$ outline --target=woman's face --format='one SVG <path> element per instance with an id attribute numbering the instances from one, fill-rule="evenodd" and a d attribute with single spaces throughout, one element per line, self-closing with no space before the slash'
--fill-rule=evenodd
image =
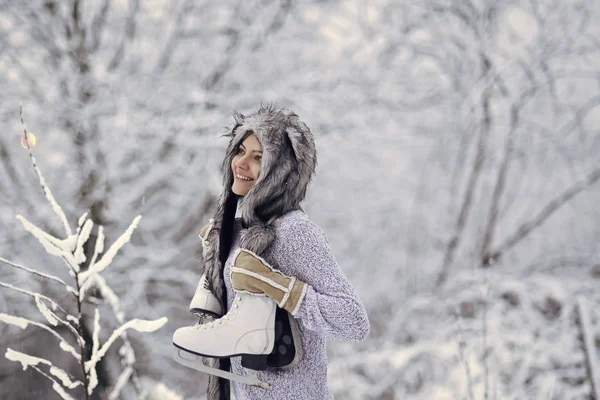
<path id="1" fill-rule="evenodd" d="M 231 166 L 234 177 L 234 181 L 232 187 L 232 191 L 239 196 L 245 196 L 254 185 L 259 177 L 262 155 L 262 147 L 255 134 L 250 134 L 240 145 L 232 161 Z"/>

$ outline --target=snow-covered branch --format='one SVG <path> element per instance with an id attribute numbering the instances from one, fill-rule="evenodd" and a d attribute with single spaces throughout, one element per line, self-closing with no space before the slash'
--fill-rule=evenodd
<path id="1" fill-rule="evenodd" d="M 598 363 L 596 347 L 594 340 L 594 335 L 590 319 L 590 312 L 583 298 L 578 297 L 576 301 L 578 312 L 578 320 L 581 331 L 584 353 L 585 353 L 587 374 L 590 381 L 593 399 L 600 399 L 600 366 Z"/>
<path id="2" fill-rule="evenodd" d="M 61 380 L 62 385 L 69 389 L 73 389 L 83 384 L 81 381 L 74 380 L 63 370 L 56 367 L 48 360 L 28 355 L 8 348 L 5 355 L 6 358 L 11 361 L 20 362 L 24 371 L 29 367 L 37 366 L 39 364 L 50 366 L 49 373 L 55 377 Z"/>
<path id="3" fill-rule="evenodd" d="M 24 228 L 32 234 L 42 245 L 48 254 L 63 258 L 71 270 L 75 273 L 79 272 L 79 265 L 72 251 L 77 240 L 75 235 L 69 236 L 67 239 L 61 240 L 52 236 L 28 221 L 27 219 L 20 215 L 17 215 L 17 219 L 23 224 Z"/>
<path id="4" fill-rule="evenodd" d="M 67 316 L 67 320 L 68 319 L 72 320 L 68 317 L 75 318 L 68 313 L 56 302 L 50 298 L 46 296 L 26 290 L 4 282 L 0 282 L 0 287 L 4 287 L 18 292 L 27 295 L 31 297 L 45 300 L 49 302 L 54 310 L 58 309 Z"/>
<path id="5" fill-rule="evenodd" d="M 116 398 L 133 375 L 136 391 L 141 392 L 134 369 L 135 355 L 125 333 L 126 329 L 133 329 L 139 332 L 152 332 L 163 326 L 167 321 L 166 317 L 153 321 L 135 319 L 123 324 L 125 315 L 120 309 L 118 297 L 100 274 L 109 266 L 118 252 L 130 239 L 142 216 L 137 216 L 126 230 L 111 246 L 104 254 L 104 234 L 102 226 L 98 226 L 98 235 L 92 255 L 86 245 L 91 236 L 94 223 L 85 212 L 78 220 L 76 232 L 73 234 L 64 212 L 53 196 L 42 175 L 33 156 L 23 120 L 21 108 L 21 119 L 25 136 L 24 140 L 36 173 L 46 197 L 52 208 L 62 221 L 65 229 L 65 238 L 55 237 L 32 223 L 20 215 L 16 215 L 23 227 L 37 239 L 49 255 L 60 257 L 69 268 L 69 273 L 75 280 L 76 289 L 70 286 L 62 279 L 56 276 L 19 265 L 0 257 L 0 262 L 48 280 L 60 283 L 70 293 L 75 295 L 73 307 L 77 309 L 78 316 L 71 315 L 55 301 L 47 296 L 0 281 L 0 286 L 32 297 L 38 310 L 45 320 L 46 324 L 7 314 L 0 314 L 0 321 L 24 329 L 29 325 L 39 327 L 59 339 L 59 347 L 74 356 L 81 366 L 83 381 L 74 381 L 61 369 L 54 366 L 50 361 L 8 349 L 5 355 L 7 359 L 21 363 L 24 369 L 30 367 L 51 380 L 55 391 L 64 399 L 72 399 L 68 391 L 83 385 L 86 400 L 98 385 L 97 365 L 118 338 L 122 338 L 124 343 L 120 353 L 123 359 L 122 364 L 124 368 L 110 394 L 110 398 Z M 104 299 L 108 301 L 120 327 L 116 329 L 104 344 L 100 345 L 100 309 L 95 309 L 90 343 L 85 342 L 85 316 L 83 307 L 86 291 L 93 286 L 98 287 Z M 76 337 L 79 350 L 70 345 L 51 326 L 65 325 Z M 81 270 L 89 256 L 90 262 L 87 270 Z M 49 366 L 49 374 L 42 370 L 39 365 Z M 87 348 L 91 348 L 92 352 L 90 358 L 86 359 Z M 60 311 L 64 316 L 56 314 L 56 310 Z"/>
<path id="6" fill-rule="evenodd" d="M 97 263 L 91 265 L 89 269 L 85 271 L 80 274 L 80 281 L 84 283 L 91 274 L 99 273 L 103 271 L 109 266 L 117 252 L 129 241 L 133 232 L 141 219 L 141 216 L 138 215 L 127 229 L 115 242 Z"/>
<path id="7" fill-rule="evenodd" d="M 80 361 L 81 359 L 80 355 L 76 351 L 63 337 L 54 330 L 50 328 L 46 325 L 38 322 L 32 321 L 27 319 L 6 314 L 0 312 L 0 321 L 10 325 L 16 326 L 22 329 L 26 329 L 28 325 L 32 325 L 40 328 L 48 332 L 59 340 L 59 346 L 62 350 L 71 354 L 76 360 Z"/>
<path id="8" fill-rule="evenodd" d="M 23 128 L 24 140 L 30 156 L 32 164 L 36 174 L 39 178 L 40 184 L 46 196 L 46 198 L 51 205 L 52 209 L 60 219 L 62 223 L 66 233 L 67 237 L 70 237 L 72 234 L 71 228 L 69 224 L 66 216 L 64 212 L 60 206 L 55 199 L 51 191 L 47 185 L 43 176 L 37 165 L 37 161 L 33 155 L 29 142 L 24 120 L 23 115 L 22 104 L 20 108 L 21 123 Z"/>
<path id="9" fill-rule="evenodd" d="M 93 390 L 98 384 L 97 376 L 95 370 L 95 366 L 103 357 L 114 342 L 127 329 L 133 329 L 139 332 L 154 332 L 163 326 L 167 321 L 167 317 L 163 317 L 153 321 L 151 321 L 136 319 L 130 321 L 115 330 L 107 341 L 102 346 L 100 349 L 91 355 L 90 360 L 85 363 L 86 372 L 90 372 L 90 380 L 88 389 L 88 393 L 91 394 Z"/>
<path id="10" fill-rule="evenodd" d="M 74 294 L 77 293 L 75 289 L 68 285 L 61 279 L 53 275 L 47 274 L 34 269 L 29 268 L 0 257 L 0 262 L 4 263 L 13 267 L 44 278 L 50 280 L 57 282 L 63 285 L 66 289 L 68 291 Z"/>

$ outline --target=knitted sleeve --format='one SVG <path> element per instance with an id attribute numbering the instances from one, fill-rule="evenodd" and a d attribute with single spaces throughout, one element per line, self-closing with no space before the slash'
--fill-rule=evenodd
<path id="1" fill-rule="evenodd" d="M 330 249 L 328 239 L 320 228 L 310 220 L 295 220 L 291 225 L 284 227 L 283 232 L 278 232 L 278 240 L 281 244 L 282 251 L 277 254 L 278 267 L 285 275 L 294 276 L 307 284 L 307 288 L 303 299 L 295 316 L 302 329 L 311 331 L 329 341 L 360 341 L 365 339 L 370 329 L 369 321 L 364 307 L 357 294 L 342 271 Z"/>

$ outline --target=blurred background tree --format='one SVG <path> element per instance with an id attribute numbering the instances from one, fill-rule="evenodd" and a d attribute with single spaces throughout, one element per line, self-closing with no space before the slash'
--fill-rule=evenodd
<path id="1" fill-rule="evenodd" d="M 421 375 L 416 361 L 386 380 L 380 362 L 364 356 L 388 343 L 410 352 L 431 340 L 454 344 L 443 328 L 451 326 L 456 305 L 462 318 L 481 316 L 471 292 L 481 276 L 493 274 L 492 289 L 506 280 L 547 276 L 548 285 L 530 283 L 542 300 L 559 290 L 568 294 L 555 300 L 564 311 L 573 305 L 573 294 L 586 294 L 598 282 L 588 278 L 599 261 L 600 127 L 600 3 L 592 0 L 538 0 L 499 2 L 488 0 L 405 2 L 385 0 L 299 2 L 272 0 L 159 2 L 154 0 L 30 1 L 0 0 L 0 227 L 0 253 L 54 270 L 17 226 L 14 214 L 26 214 L 36 221 L 48 221 L 48 210 L 35 208 L 42 200 L 20 141 L 18 106 L 21 101 L 38 144 L 34 149 L 49 183 L 71 219 L 90 209 L 94 221 L 105 225 L 107 240 L 113 239 L 137 213 L 145 217 L 131 244 L 108 273 L 125 311 L 147 319 L 168 315 L 170 324 L 140 346 L 148 356 L 140 361 L 140 372 L 188 395 L 201 397 L 197 374 L 167 362 L 171 346 L 170 331 L 195 321 L 186 311 L 201 269 L 201 248 L 197 234 L 213 210 L 220 185 L 219 167 L 226 144 L 218 135 L 232 122 L 231 111 L 251 112 L 261 103 L 276 102 L 297 112 L 315 134 L 320 165 L 304 206 L 310 218 L 323 227 L 343 268 L 359 292 L 371 317 L 372 331 L 367 342 L 350 346 L 331 345 L 331 359 L 342 361 L 348 353 L 368 360 L 361 367 L 365 384 L 347 393 L 334 382 L 352 369 L 332 367 L 335 392 L 348 398 L 424 397 L 430 387 L 442 387 L 454 399 L 466 377 L 461 366 L 458 374 Z M 502 378 L 502 366 L 497 367 L 499 393 L 519 397 L 524 389 L 540 393 L 526 373 L 521 381 Z M 28 315 L 29 306 L 0 291 L 0 310 Z M 1 279 L 37 287 L 12 271 L 0 268 Z M 427 358 L 454 369 L 456 359 Z M 554 398 L 568 398 L 559 384 Z M 481 338 L 482 331 L 466 332 L 467 338 Z M 542 323 L 534 329 L 553 330 Z"/>

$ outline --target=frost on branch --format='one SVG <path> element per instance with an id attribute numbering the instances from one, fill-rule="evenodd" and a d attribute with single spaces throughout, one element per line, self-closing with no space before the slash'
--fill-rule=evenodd
<path id="1" fill-rule="evenodd" d="M 31 356 L 8 348 L 5 357 L 11 361 L 20 362 L 24 370 L 31 366 L 38 366 L 38 364 L 46 365 L 50 366 L 50 374 L 60 379 L 64 386 L 69 389 L 73 389 L 82 384 L 82 382 L 72 380 L 65 371 L 52 365 L 50 361 L 40 358 Z"/>
<path id="2" fill-rule="evenodd" d="M 45 195 L 53 210 L 61 221 L 64 229 L 63 235 L 53 235 L 40 228 L 21 215 L 17 216 L 23 227 L 37 239 L 48 255 L 60 258 L 65 263 L 74 282 L 70 285 L 57 276 L 20 265 L 4 258 L 0 258 L 0 264 L 26 272 L 39 279 L 44 279 L 51 284 L 60 285 L 69 295 L 64 297 L 71 300 L 72 304 L 62 306 L 56 301 L 47 296 L 24 289 L 5 282 L 0 282 L 0 287 L 17 292 L 32 298 L 45 323 L 30 320 L 17 316 L 0 313 L 0 322 L 25 330 L 30 326 L 46 331 L 56 339 L 61 350 L 71 354 L 80 366 L 81 380 L 72 379 L 63 369 L 56 366 L 49 360 L 19 352 L 9 348 L 4 355 L 8 360 L 21 363 L 24 370 L 31 368 L 52 382 L 52 388 L 63 399 L 73 399 L 74 393 L 68 393 L 74 389 L 83 390 L 85 400 L 89 399 L 98 384 L 96 369 L 100 361 L 118 338 L 123 344 L 119 352 L 122 358 L 123 370 L 109 395 L 111 399 L 120 398 L 120 393 L 127 383 L 132 383 L 137 393 L 141 393 L 135 370 L 135 354 L 125 332 L 129 329 L 144 333 L 153 332 L 163 326 L 167 321 L 166 317 L 151 321 L 136 319 L 124 323 L 125 315 L 121 310 L 118 297 L 100 274 L 109 267 L 119 251 L 128 243 L 141 218 L 137 216 L 123 234 L 104 252 L 104 232 L 102 226 L 98 226 L 98 235 L 92 255 L 86 254 L 86 244 L 91 236 L 94 224 L 86 213 L 79 217 L 76 232 L 71 230 L 66 216 L 52 194 L 43 177 L 29 146 L 27 146 L 33 166 Z M 84 334 L 86 320 L 83 312 L 84 304 L 90 303 L 85 293 L 92 288 L 96 288 L 108 305 L 119 326 L 104 343 L 100 344 L 101 315 L 97 305 L 94 314 L 91 338 L 92 343 L 86 343 L 88 335 Z M 71 345 L 69 341 L 52 327 L 64 326 L 75 340 L 76 346 Z M 77 310 L 76 314 L 70 315 L 65 309 Z M 87 269 L 83 270 L 88 257 L 90 261 Z M 87 348 L 92 349 L 92 354 L 87 356 Z M 27 142 L 27 133 L 23 123 L 25 139 Z M 75 397 L 79 398 L 81 392 L 76 392 Z"/>

